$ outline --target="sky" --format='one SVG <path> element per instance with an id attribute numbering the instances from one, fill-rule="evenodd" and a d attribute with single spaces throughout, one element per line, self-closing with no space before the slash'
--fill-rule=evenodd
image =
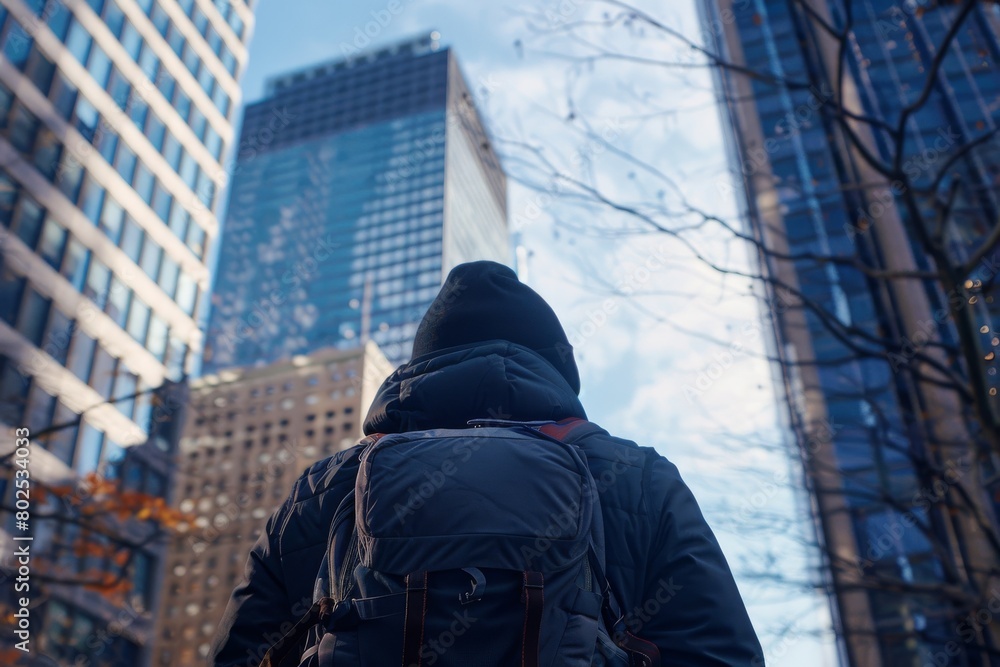
<path id="1" fill-rule="evenodd" d="M 693 257 L 688 247 L 671 235 L 649 233 L 635 218 L 582 200 L 549 174 L 548 164 L 661 221 L 679 224 L 691 218 L 678 213 L 684 203 L 730 219 L 736 209 L 709 72 L 695 68 L 668 70 L 635 63 L 580 60 L 592 47 L 559 36 L 572 22 L 601 17 L 606 9 L 586 0 L 564 0 L 550 4 L 463 0 L 359 0 L 350 3 L 315 0 L 260 0 L 244 83 L 244 101 L 260 99 L 267 77 L 352 52 L 357 47 L 378 46 L 437 29 L 443 45 L 454 49 L 508 173 L 510 228 L 528 260 L 518 268 L 523 278 L 554 306 L 575 348 L 583 386 L 581 397 L 590 419 L 615 434 L 652 447 L 675 463 L 698 499 L 729 560 L 771 666 L 834 665 L 826 601 L 808 588 L 816 555 L 804 546 L 808 539 L 805 502 L 797 492 L 770 367 L 762 358 L 769 339 L 747 279 L 722 278 Z M 690 63 L 691 53 L 637 25 L 593 32 L 594 38 L 643 56 Z M 707 229 L 692 236 L 710 259 L 739 268 L 746 260 L 746 250 L 717 230 Z M 699 29 L 691 0 L 637 3 L 692 37 Z"/>

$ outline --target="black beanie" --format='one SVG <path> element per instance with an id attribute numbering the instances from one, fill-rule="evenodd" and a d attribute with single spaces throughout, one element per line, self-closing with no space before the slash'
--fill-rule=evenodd
<path id="1" fill-rule="evenodd" d="M 577 395 L 580 390 L 580 380 L 570 344 L 552 308 L 532 289 L 519 281 L 513 270 L 496 262 L 479 261 L 457 265 L 449 274 L 439 293 L 423 318 L 415 334 L 412 359 L 451 347 L 489 340 L 504 340 L 524 346 L 537 352 L 557 369 Z"/>

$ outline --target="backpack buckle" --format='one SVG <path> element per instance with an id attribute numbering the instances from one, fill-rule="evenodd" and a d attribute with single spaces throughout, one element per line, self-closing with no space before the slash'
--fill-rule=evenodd
<path id="1" fill-rule="evenodd" d="M 459 602 L 464 605 L 481 600 L 482 596 L 485 593 L 486 581 L 485 577 L 479 568 L 472 567 L 461 569 L 472 577 L 472 590 L 459 595 Z"/>
<path id="2" fill-rule="evenodd" d="M 543 602 L 544 582 L 542 573 L 534 571 L 524 571 L 523 574 L 521 600 L 526 602 L 530 608 L 534 603 L 539 605 Z"/>

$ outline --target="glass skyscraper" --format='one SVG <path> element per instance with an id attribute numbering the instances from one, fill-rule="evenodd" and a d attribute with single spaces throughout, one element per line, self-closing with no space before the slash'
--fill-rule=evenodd
<path id="1" fill-rule="evenodd" d="M 890 271 L 927 271 L 935 268 L 914 231 L 918 214 L 932 219 L 953 186 L 956 195 L 944 233 L 949 251 L 962 262 L 1000 221 L 1000 143 L 995 132 L 1000 124 L 1000 10 L 995 3 L 974 3 L 941 61 L 937 82 L 925 85 L 944 39 L 966 3 L 747 0 L 703 0 L 698 3 L 710 48 L 735 67 L 715 68 L 733 171 L 746 192 L 741 201 L 748 232 L 763 249 L 755 254 L 768 281 L 768 316 L 776 334 L 770 351 L 780 362 L 779 384 L 789 402 L 788 425 L 798 440 L 838 636 L 844 664 L 895 667 L 996 664 L 997 619 L 968 622 L 991 598 L 976 603 L 970 579 L 996 566 L 985 533 L 996 528 L 997 459 L 982 445 L 969 404 L 956 393 L 898 370 L 898 362 L 919 353 L 942 359 L 942 367 L 960 377 L 964 367 L 952 350 L 958 345 L 949 310 L 969 299 L 983 328 L 979 359 L 993 360 L 991 322 L 996 323 L 994 298 L 975 275 L 949 295 L 932 281 L 886 280 L 857 268 L 860 263 Z M 909 104 L 915 109 L 905 127 L 905 147 L 896 164 L 916 194 L 914 207 L 904 206 L 906 192 L 871 169 L 828 108 L 839 96 L 857 114 L 858 140 L 875 158 L 892 165 L 897 152 L 888 132 Z M 949 509 L 958 485 L 960 479 L 979 515 Z M 850 27 L 845 49 L 830 48 L 834 33 Z M 879 340 L 899 341 L 896 358 L 877 347 Z M 843 55 L 843 87 L 837 85 L 839 55 Z M 986 374 L 996 396 L 996 368 Z M 820 260 L 824 257 L 857 258 L 858 262 Z"/>
<path id="2" fill-rule="evenodd" d="M 269 82 L 265 99 L 246 108 L 213 293 L 205 371 L 265 363 L 329 346 L 352 347 L 373 339 L 394 364 L 408 359 L 416 326 L 452 265 L 475 259 L 508 260 L 505 178 L 451 50 L 438 47 L 436 34 L 278 76 Z"/>
<path id="3" fill-rule="evenodd" d="M 4 428 L 26 427 L 39 436 L 32 449 L 33 475 L 51 482 L 97 471 L 120 476 L 130 447 L 150 440 L 155 388 L 185 377 L 202 353 L 204 339 L 197 322 L 210 281 L 207 258 L 218 232 L 219 195 L 227 179 L 224 156 L 233 144 L 233 115 L 240 102 L 239 78 L 247 62 L 247 44 L 253 25 L 252 0 L 1 0 L 0 5 L 0 422 Z M 88 641 L 119 613 L 79 590 L 51 606 L 48 626 L 34 634 L 43 652 L 70 663 L 86 659 L 88 664 L 141 664 L 145 611 L 138 611 L 130 630 L 103 642 Z M 156 496 L 166 492 L 164 470 L 138 470 L 139 489 Z M 154 576 L 157 561 L 152 551 L 140 554 L 133 567 L 137 580 Z M 14 490 L 0 478 L 0 497 Z M 37 551 L 45 540 L 36 534 Z"/>

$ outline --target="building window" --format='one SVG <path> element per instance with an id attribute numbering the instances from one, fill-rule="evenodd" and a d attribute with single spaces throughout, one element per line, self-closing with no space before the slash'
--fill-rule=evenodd
<path id="1" fill-rule="evenodd" d="M 78 93 L 77 88 L 66 79 L 62 74 L 57 72 L 50 93 L 50 99 L 53 105 L 63 119 L 68 120 L 72 115 Z"/>
<path id="2" fill-rule="evenodd" d="M 178 90 L 174 103 L 174 107 L 182 119 L 186 122 L 192 106 L 192 102 L 189 96 L 181 90 Z"/>
<path id="3" fill-rule="evenodd" d="M 43 94 L 47 96 L 55 71 L 55 65 L 44 56 L 38 49 L 37 45 L 32 49 L 25 67 L 25 73 L 28 77 Z"/>
<path id="4" fill-rule="evenodd" d="M 69 31 L 64 42 L 67 48 L 82 66 L 86 66 L 87 61 L 92 40 L 91 37 L 79 22 L 74 19 L 71 21 Z"/>
<path id="5" fill-rule="evenodd" d="M 178 380 L 183 376 L 185 360 L 187 352 L 187 347 L 182 340 L 170 336 L 168 346 L 168 353 L 165 362 L 168 377 L 173 380 Z"/>
<path id="6" fill-rule="evenodd" d="M 77 330 L 70 345 L 67 367 L 75 376 L 83 382 L 87 382 L 96 344 L 95 340 L 81 330 Z"/>
<path id="7" fill-rule="evenodd" d="M 10 225 L 14 214 L 14 208 L 19 188 L 19 186 L 4 173 L 0 169 L 0 224 L 6 227 Z"/>
<path id="8" fill-rule="evenodd" d="M 48 23 L 50 29 L 60 41 L 64 41 L 71 19 L 71 15 L 62 2 L 49 2 L 48 12 L 49 16 Z"/>
<path id="9" fill-rule="evenodd" d="M 143 40 L 131 22 L 126 19 L 120 38 L 120 42 L 133 60 L 138 60 L 140 51 L 143 45 Z"/>
<path id="10" fill-rule="evenodd" d="M 147 117 L 149 114 L 149 108 L 147 103 L 139 96 L 138 91 L 131 91 L 127 110 L 135 125 L 141 130 L 145 127 Z"/>
<path id="11" fill-rule="evenodd" d="M 0 128 L 6 127 L 8 114 L 15 101 L 13 93 L 6 86 L 0 85 Z"/>
<path id="12" fill-rule="evenodd" d="M 82 292 L 86 274 L 87 264 L 89 257 L 89 250 L 75 239 L 70 239 L 64 258 L 61 273 L 66 280 L 73 286 L 76 291 Z"/>
<path id="13" fill-rule="evenodd" d="M 163 290 L 169 297 L 173 298 L 178 281 L 180 272 L 180 268 L 177 262 L 168 256 L 164 256 L 159 276 L 158 283 Z"/>
<path id="14" fill-rule="evenodd" d="M 205 231 L 196 223 L 190 225 L 186 242 L 188 246 L 196 256 L 201 260 L 204 256 L 205 250 L 204 243 L 206 236 Z M 206 206 L 210 205 L 206 201 Z"/>
<path id="15" fill-rule="evenodd" d="M 28 383 L 18 370 L 13 360 L 0 358 L 0 418 L 10 424 L 16 424 L 23 421 L 23 416 L 26 406 Z"/>
<path id="16" fill-rule="evenodd" d="M 29 395 L 26 413 L 25 417 L 28 428 L 33 432 L 39 431 L 53 424 L 52 417 L 56 402 L 55 398 L 34 384 Z"/>
<path id="17" fill-rule="evenodd" d="M 151 203 L 155 181 L 153 176 L 149 169 L 143 164 L 139 162 L 134 184 L 135 189 L 142 198 L 147 204 Z"/>
<path id="18" fill-rule="evenodd" d="M 44 342 L 44 351 L 54 358 L 59 364 L 65 364 L 68 350 L 75 327 L 74 322 L 56 308 L 52 308 L 48 328 Z"/>
<path id="19" fill-rule="evenodd" d="M 117 245 L 119 243 L 124 220 L 125 212 L 118 202 L 109 196 L 105 200 L 100 218 L 99 228 L 103 230 L 105 234 L 111 241 Z"/>
<path id="20" fill-rule="evenodd" d="M 131 295 L 131 290 L 116 276 L 112 276 L 111 282 L 108 293 L 108 298 L 105 307 L 105 313 L 119 326 L 123 327 L 125 324 L 129 299 Z"/>
<path id="21" fill-rule="evenodd" d="M 104 20 L 108 28 L 117 39 L 120 35 L 125 21 L 124 15 L 114 0 L 106 4 L 104 15 Z"/>
<path id="22" fill-rule="evenodd" d="M 186 211 L 178 204 L 173 205 L 169 218 L 169 227 L 178 239 L 184 239 L 187 228 L 190 218 Z"/>
<path id="23" fill-rule="evenodd" d="M 22 241 L 30 248 L 35 248 L 41 230 L 43 211 L 39 205 L 30 197 L 23 193 L 18 201 L 14 217 L 13 230 Z"/>
<path id="24" fill-rule="evenodd" d="M 118 375 L 116 382 L 113 396 L 115 407 L 126 417 L 131 418 L 132 416 L 135 403 L 135 396 L 137 385 L 137 376 L 129 371 L 124 363 L 120 363 Z"/>
<path id="25" fill-rule="evenodd" d="M 150 321 L 149 330 L 149 334 L 146 345 L 150 352 L 161 362 L 163 362 L 166 352 L 168 337 L 168 327 L 165 321 L 157 315 L 153 314 Z"/>
<path id="26" fill-rule="evenodd" d="M 89 424 L 84 423 L 80 440 L 78 453 L 75 468 L 78 474 L 83 475 L 97 470 L 100 463 L 101 446 L 105 435 Z"/>
<path id="27" fill-rule="evenodd" d="M 210 126 L 207 131 L 205 143 L 206 147 L 216 160 L 218 161 L 220 158 L 222 150 L 222 141 L 221 137 L 215 129 Z"/>
<path id="28" fill-rule="evenodd" d="M 159 67 L 161 63 L 151 47 L 147 44 L 143 48 L 140 56 L 137 62 L 140 68 L 146 76 L 151 82 L 155 82 Z"/>
<path id="29" fill-rule="evenodd" d="M 105 123 L 97 127 L 97 134 L 94 140 L 94 144 L 97 148 L 97 152 L 106 160 L 108 164 L 112 164 L 115 160 L 115 151 L 118 150 L 118 134 Z"/>
<path id="30" fill-rule="evenodd" d="M 144 343 L 147 330 L 150 312 L 150 308 L 137 296 L 133 296 L 126 329 L 133 338 L 140 343 Z"/>
<path id="31" fill-rule="evenodd" d="M 205 114 L 204 114 L 196 108 L 191 111 L 191 119 L 189 124 L 194 132 L 194 135 L 200 140 L 204 140 L 205 136 Z M 213 75 L 206 69 L 210 78 Z"/>
<path id="32" fill-rule="evenodd" d="M 100 221 L 100 216 L 104 201 L 105 193 L 104 188 L 99 185 L 88 175 L 85 180 L 80 199 L 80 209 L 93 224 L 98 225 Z"/>
<path id="33" fill-rule="evenodd" d="M 29 287 L 26 292 L 24 301 L 16 328 L 22 335 L 36 346 L 41 346 L 45 323 L 47 319 L 51 301 Z"/>
<path id="34" fill-rule="evenodd" d="M 49 215 L 45 221 L 41 234 L 37 249 L 39 256 L 43 259 L 53 268 L 58 269 L 61 263 L 63 251 L 65 247 L 67 238 L 66 230 L 61 226 Z"/>
<path id="35" fill-rule="evenodd" d="M 178 173 L 182 179 L 189 188 L 194 189 L 196 182 L 198 169 L 197 164 L 191 156 L 184 150 L 181 157 Z"/>
<path id="36" fill-rule="evenodd" d="M 132 182 L 137 160 L 135 153 L 123 143 L 119 143 L 118 152 L 115 167 L 121 177 L 128 183 Z"/>
<path id="37" fill-rule="evenodd" d="M 102 89 L 106 86 L 110 75 L 112 65 L 108 56 L 99 46 L 95 44 L 90 55 L 87 68 L 91 75 Z"/>
<path id="38" fill-rule="evenodd" d="M 90 377 L 88 382 L 93 389 L 99 394 L 104 397 L 110 396 L 110 392 L 115 378 L 115 369 L 117 361 L 115 357 L 111 356 L 103 347 L 98 346 L 94 355 L 93 364 Z"/>
<path id="39" fill-rule="evenodd" d="M 0 318 L 9 325 L 13 326 L 17 316 L 17 309 L 21 302 L 21 295 L 24 290 L 25 279 L 16 276 L 8 271 L 3 271 L 0 275 Z"/>
<path id="40" fill-rule="evenodd" d="M 150 279 L 155 280 L 158 271 L 161 258 L 163 253 L 161 248 L 151 238 L 147 237 L 143 246 L 139 262 L 140 266 Z"/>
<path id="41" fill-rule="evenodd" d="M 78 97 L 74 111 L 75 120 L 73 124 L 77 131 L 81 133 L 87 141 L 94 141 L 100 121 L 100 115 L 94 106 L 85 97 Z"/>
<path id="42" fill-rule="evenodd" d="M 182 272 L 178 282 L 177 293 L 175 301 L 180 308 L 188 315 L 193 315 L 197 299 L 197 283 L 187 274 Z"/>
<path id="43" fill-rule="evenodd" d="M 167 132 L 164 142 L 163 156 L 174 171 L 178 170 L 183 152 L 182 146 L 179 142 L 171 133 Z"/>
<path id="44" fill-rule="evenodd" d="M 166 133 L 166 129 L 164 123 L 153 113 L 149 118 L 146 134 L 150 141 L 158 152 L 162 150 Z"/>
<path id="45" fill-rule="evenodd" d="M 60 428 L 54 432 L 46 446 L 47 450 L 68 466 L 72 466 L 77 436 L 79 429 L 79 416 L 61 403 L 57 403 L 56 411 L 52 422 Z"/>
<path id="46" fill-rule="evenodd" d="M 0 41 L 0 47 L 7 59 L 19 69 L 22 68 L 28 56 L 32 46 L 32 39 L 17 21 L 12 17 L 8 19 L 6 28 Z"/>
<path id="47" fill-rule="evenodd" d="M 127 216 L 125 220 L 124 230 L 122 236 L 120 247 L 133 262 L 138 262 L 144 234 L 143 230 L 131 216 Z"/>
<path id="48" fill-rule="evenodd" d="M 19 102 L 14 108 L 9 121 L 8 139 L 15 148 L 24 153 L 30 152 L 35 142 L 40 125 L 38 119 Z"/>
<path id="49" fill-rule="evenodd" d="M 163 36 L 167 34 L 170 23 L 169 17 L 159 4 L 155 4 L 150 13 L 150 18 L 159 33 Z"/>
<path id="50" fill-rule="evenodd" d="M 91 299 L 94 303 L 103 308 L 106 298 L 106 294 L 110 281 L 110 271 L 106 265 L 96 257 L 92 257 L 87 275 L 87 279 L 83 292 L 85 296 Z"/>

